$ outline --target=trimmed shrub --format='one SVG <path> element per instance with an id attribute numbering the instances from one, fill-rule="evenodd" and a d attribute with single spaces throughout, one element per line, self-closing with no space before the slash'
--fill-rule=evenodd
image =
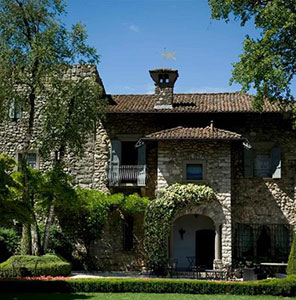
<path id="1" fill-rule="evenodd" d="M 40 256 L 18 255 L 10 257 L 9 259 L 0 265 L 0 277 L 13 277 L 40 276 L 42 275 L 47 276 L 68 276 L 71 272 L 71 264 L 60 257 L 56 255 L 46 254 L 48 255 Z"/>
<path id="2" fill-rule="evenodd" d="M 292 244 L 288 261 L 287 272 L 288 275 L 292 275 L 295 274 L 296 276 L 296 233 L 294 233 L 293 241 Z"/>
<path id="3" fill-rule="evenodd" d="M 8 259 L 10 256 L 14 255 L 17 248 L 19 244 L 20 238 L 16 230 L 13 229 L 0 227 L 0 263 Z"/>
<path id="4" fill-rule="evenodd" d="M 10 292 L 14 290 L 21 292 L 102 292 L 123 293 L 127 292 L 134 293 L 165 293 L 200 294 L 224 294 L 257 295 L 263 294 L 267 295 L 286 296 L 296 296 L 296 276 L 285 279 L 275 279 L 250 282 L 217 282 L 211 281 L 189 280 L 163 279 L 124 279 L 118 278 L 106 279 L 89 279 L 55 280 L 0 280 L 0 292 Z"/>

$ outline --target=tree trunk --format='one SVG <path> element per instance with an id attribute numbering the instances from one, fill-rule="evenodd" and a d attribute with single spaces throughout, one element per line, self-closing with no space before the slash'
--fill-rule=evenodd
<path id="1" fill-rule="evenodd" d="M 21 248 L 21 254 L 24 255 L 31 255 L 31 225 L 26 225 L 24 224 L 22 228 Z"/>
<path id="2" fill-rule="evenodd" d="M 49 241 L 50 229 L 53 222 L 54 216 L 54 206 L 52 203 L 49 209 L 47 218 L 46 223 L 44 235 L 43 244 L 43 250 L 44 254 L 46 254 L 48 246 Z"/>
<path id="3" fill-rule="evenodd" d="M 38 225 L 37 220 L 35 214 L 34 215 L 34 222 L 31 226 L 32 247 L 32 255 L 39 256 L 39 255 L 43 255 L 43 251 L 42 251 L 40 234 Z"/>

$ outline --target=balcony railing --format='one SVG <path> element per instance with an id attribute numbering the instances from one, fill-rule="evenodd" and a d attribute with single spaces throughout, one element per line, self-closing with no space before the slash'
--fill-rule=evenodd
<path id="1" fill-rule="evenodd" d="M 112 186 L 116 186 L 122 184 L 134 184 L 140 186 L 145 186 L 146 184 L 146 165 L 120 165 L 122 166 L 114 165 L 110 165 L 108 174 L 109 180 L 109 185 Z"/>

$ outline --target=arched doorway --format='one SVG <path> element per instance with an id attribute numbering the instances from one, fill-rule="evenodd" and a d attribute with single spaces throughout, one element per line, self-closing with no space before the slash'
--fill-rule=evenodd
<path id="1" fill-rule="evenodd" d="M 215 231 L 211 229 L 203 229 L 205 230 L 200 230 L 196 231 L 195 248 L 196 246 L 195 253 L 196 253 L 195 258 L 196 256 L 195 262 L 196 266 L 202 266 L 208 269 L 212 269 L 213 267 L 214 254 L 215 246 Z"/>
<path id="2" fill-rule="evenodd" d="M 213 220 L 205 215 L 195 214 L 190 214 L 188 215 L 184 215 L 176 219 L 173 224 L 171 233 L 170 244 L 170 258 L 178 260 L 177 268 L 180 270 L 190 270 L 194 265 L 198 266 L 203 265 L 207 268 L 212 269 L 215 256 L 215 226 Z"/>

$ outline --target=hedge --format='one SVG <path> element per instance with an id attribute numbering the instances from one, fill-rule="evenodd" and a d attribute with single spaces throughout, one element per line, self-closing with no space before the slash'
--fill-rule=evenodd
<path id="1" fill-rule="evenodd" d="M 49 276 L 68 276 L 71 272 L 72 267 L 70 263 L 66 261 L 62 258 L 56 255 L 47 254 L 43 256 L 18 255 L 10 257 L 8 260 L 0 264 L 0 277 L 13 277 L 38 276 L 42 275 Z"/>
<path id="2" fill-rule="evenodd" d="M 50 292 L 103 292 L 122 293 L 126 292 L 137 293 L 171 293 L 194 294 L 226 294 L 257 295 L 262 294 L 269 295 L 296 296 L 296 277 L 293 276 L 285 279 L 271 279 L 254 282 L 221 282 L 194 280 L 162 279 L 81 279 L 59 280 L 10 280 L 8 279 L 0 280 L 0 292 L 11 292 L 16 290 L 19 292 L 41 292 L 45 293 Z"/>

